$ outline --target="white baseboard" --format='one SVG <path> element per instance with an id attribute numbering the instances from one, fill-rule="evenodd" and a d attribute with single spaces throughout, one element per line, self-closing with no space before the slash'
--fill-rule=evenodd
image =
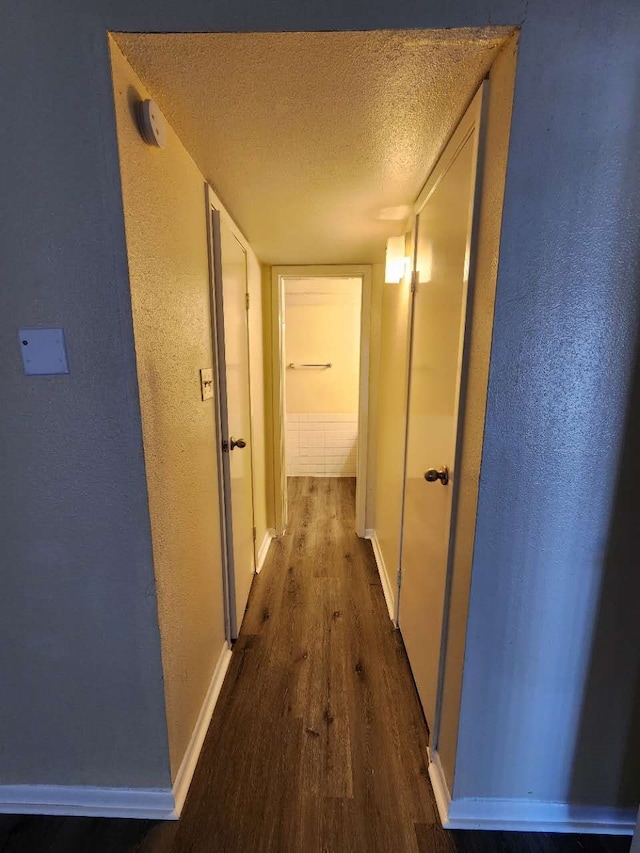
<path id="1" fill-rule="evenodd" d="M 275 529 L 269 528 L 265 533 L 264 537 L 257 554 L 256 574 L 259 574 L 264 564 L 271 542 L 275 536 Z"/>
<path id="2" fill-rule="evenodd" d="M 305 478 L 309 477 L 320 478 L 342 478 L 355 479 L 357 476 L 357 471 L 352 473 L 328 473 L 324 472 L 297 474 L 298 473 L 287 474 L 287 478 Z"/>
<path id="3" fill-rule="evenodd" d="M 623 835 L 632 835 L 635 829 L 637 814 L 635 809 L 610 808 L 560 802 L 538 801 L 525 799 L 487 798 L 451 798 L 437 752 L 430 755 L 429 773 L 442 825 L 445 829 L 482 830 Z"/>
<path id="4" fill-rule="evenodd" d="M 437 751 L 433 752 L 427 749 L 429 764 L 428 766 L 430 779 L 434 793 L 439 816 L 443 827 L 450 828 L 448 823 L 451 801 L 451 797 L 442 766 Z"/>
<path id="5" fill-rule="evenodd" d="M 213 673 L 207 693 L 189 743 L 174 782 L 173 793 L 175 802 L 173 818 L 177 819 L 180 815 L 193 775 L 213 713 L 231 658 L 231 650 L 226 642 L 225 642 Z"/>
<path id="6" fill-rule="evenodd" d="M 175 815 L 175 803 L 172 788 L 123 788 L 55 785 L 0 785 L 0 814 L 32 814 L 151 819 L 173 819 Z"/>
<path id="7" fill-rule="evenodd" d="M 53 785 L 0 785 L 0 814 L 30 814 L 174 820 L 179 817 L 214 709 L 231 657 L 231 651 L 226 642 L 217 663 L 193 733 L 172 788 L 125 788 Z"/>
<path id="8" fill-rule="evenodd" d="M 389 578 L 377 535 L 376 531 L 372 529 L 365 529 L 365 538 L 371 541 L 384 595 L 390 618 L 395 625 L 395 607 L 393 591 Z"/>

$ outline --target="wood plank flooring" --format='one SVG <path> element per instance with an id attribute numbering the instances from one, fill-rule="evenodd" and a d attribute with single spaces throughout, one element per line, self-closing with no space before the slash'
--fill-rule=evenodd
<path id="1" fill-rule="evenodd" d="M 78 818 L 0 817 L 0 852 L 10 853 L 90 851 L 94 853 L 348 853 L 568 853 L 628 853 L 630 839 L 510 833 L 446 832 L 440 828 L 426 765 L 427 732 L 400 635 L 389 620 L 370 545 L 353 534 L 355 482 L 347 479 L 297 478 L 290 481 L 291 525 L 286 535 L 273 543 L 263 571 L 255 580 L 239 637 L 180 822 L 169 823 Z"/>

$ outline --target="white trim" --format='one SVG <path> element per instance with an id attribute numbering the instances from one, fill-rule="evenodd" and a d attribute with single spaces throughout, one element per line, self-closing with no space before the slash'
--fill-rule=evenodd
<path id="1" fill-rule="evenodd" d="M 318 472 L 319 473 L 291 474 L 287 475 L 287 479 L 290 479 L 311 477 L 324 479 L 325 478 L 335 478 L 356 479 L 357 475 L 355 473 L 351 474 Z M 363 538 L 366 538 L 366 530 Z"/>
<path id="2" fill-rule="evenodd" d="M 565 833 L 632 835 L 635 829 L 636 817 L 635 809 L 620 809 L 555 802 L 534 801 L 519 799 L 462 799 L 451 803 L 448 822 L 444 826 L 449 829 L 467 829 L 533 831 Z"/>
<path id="3" fill-rule="evenodd" d="M 443 827 L 448 828 L 448 824 L 451 801 L 451 797 L 442 766 L 437 751 L 431 751 L 427 749 L 429 763 L 428 767 L 430 779 L 432 786 L 441 823 Z"/>
<path id="4" fill-rule="evenodd" d="M 0 814 L 30 814 L 152 819 L 175 819 L 174 796 L 171 788 L 122 788 L 54 785 L 1 785 L 0 790 Z"/>
<path id="5" fill-rule="evenodd" d="M 640 810 L 639 808 L 635 832 L 633 838 L 631 846 L 629 853 L 639 853 L 640 849 Z"/>
<path id="6" fill-rule="evenodd" d="M 225 615 L 225 633 L 227 642 L 237 638 L 246 603 L 239 602 L 237 596 L 239 570 L 235 562 L 231 491 L 230 456 L 222 451 L 223 443 L 230 439 L 227 391 L 227 369 L 224 345 L 224 314 L 221 284 L 222 280 L 222 248 L 221 227 L 223 223 L 229 229 L 245 253 L 246 295 L 249 295 L 250 262 L 258 260 L 252 248 L 209 184 L 205 182 L 209 268 L 209 282 L 212 340 L 212 362 L 215 380 L 216 445 L 218 466 L 218 483 L 222 547 Z M 255 522 L 255 461 L 253 449 L 253 430 L 254 414 L 252 406 L 249 305 L 247 301 L 247 310 L 243 312 L 246 337 L 247 374 L 249 409 L 248 414 L 248 452 L 250 467 L 250 478 L 243 477 L 244 485 L 251 489 L 251 519 L 242 519 L 242 524 L 248 524 L 251 531 Z M 255 542 L 252 551 L 251 577 L 256 569 Z"/>
<path id="7" fill-rule="evenodd" d="M 275 531 L 272 527 L 266 530 L 266 531 L 262 542 L 258 551 L 257 557 L 256 574 L 259 574 L 262 569 L 268 553 L 271 542 L 275 536 Z"/>
<path id="8" fill-rule="evenodd" d="M 177 774 L 173 788 L 126 788 L 54 785 L 0 785 L 0 814 L 34 814 L 166 820 L 178 820 L 201 750 L 231 657 L 231 651 L 226 641 L 216 666 L 193 733 Z"/>
<path id="9" fill-rule="evenodd" d="M 356 491 L 355 498 L 355 530 L 357 535 L 364 538 L 367 519 L 367 498 L 369 435 L 369 396 L 370 374 L 371 320 L 372 271 L 369 267 L 363 269 L 361 275 L 360 351 L 358 405 L 358 433 Z"/>
<path id="10" fill-rule="evenodd" d="M 469 798 L 451 799 L 437 751 L 431 754 L 429 773 L 442 825 L 445 829 L 484 830 L 624 835 L 633 835 L 636 823 L 636 809 L 601 807 L 558 802 L 500 798 Z"/>
<path id="11" fill-rule="evenodd" d="M 288 522 L 288 510 L 285 441 L 286 426 L 285 421 L 285 410 L 284 337 L 283 333 L 284 305 L 283 281 L 277 270 L 271 267 L 271 379 L 272 407 L 271 412 L 273 445 L 272 450 L 273 460 L 274 519 L 276 536 L 282 536 Z"/>
<path id="12" fill-rule="evenodd" d="M 228 463 L 222 450 L 224 435 L 226 384 L 226 375 L 219 364 L 220 334 L 222 330 L 217 304 L 216 289 L 216 275 L 219 275 L 220 257 L 219 247 L 220 205 L 210 185 L 205 183 L 207 242 L 209 262 L 209 283 L 210 303 L 211 353 L 214 381 L 215 442 L 218 480 L 218 500 L 220 511 L 220 529 L 222 569 L 225 637 L 227 641 L 231 641 L 235 618 L 235 582 L 233 574 L 233 562 L 232 543 L 229 537 L 231 532 L 230 517 L 231 506 L 225 497 L 228 491 L 228 472 L 225 467 Z"/>
<path id="13" fill-rule="evenodd" d="M 210 724 L 213 713 L 231 658 L 232 652 L 227 642 L 225 642 L 214 670 L 210 684 L 197 721 L 174 782 L 173 789 L 175 804 L 173 818 L 177 819 L 179 817 L 187 795 L 206 734 Z"/>
<path id="14" fill-rule="evenodd" d="M 395 606 L 392 589 L 388 574 L 376 531 L 373 529 L 366 529 L 364 538 L 371 541 L 375 559 L 386 603 L 391 621 L 395 623 Z"/>

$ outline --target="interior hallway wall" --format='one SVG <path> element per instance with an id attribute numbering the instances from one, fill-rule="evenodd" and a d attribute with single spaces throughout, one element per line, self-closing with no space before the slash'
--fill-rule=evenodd
<path id="1" fill-rule="evenodd" d="M 615 478 L 593 476 L 619 464 L 638 324 L 638 224 L 640 220 L 638 104 L 640 9 L 634 0 L 451 2 L 405 0 L 376 4 L 239 0 L 227 6 L 196 0 L 161 6 L 148 0 L 88 0 L 61 5 L 35 0 L 27 5 L 9 0 L 0 32 L 2 123 L 0 264 L 4 282 L 0 317 L 5 415 L 0 424 L 2 515 L 10 580 L 0 623 L 3 633 L 0 678 L 16 686 L 0 708 L 4 779 L 130 784 L 167 779 L 166 749 L 158 749 L 163 709 L 155 602 L 144 595 L 153 581 L 118 164 L 106 30 L 161 31 L 329 30 L 398 27 L 479 27 L 489 23 L 522 24 L 511 138 L 474 566 L 463 699 L 468 763 L 461 790 L 467 794 L 549 799 L 570 796 L 581 714 L 575 700 L 586 684 L 616 487 Z M 43 383 L 22 377 L 15 340 L 24 321 L 65 326 L 72 368 L 71 378 Z M 626 624 L 623 634 L 607 619 L 601 629 L 613 642 L 598 667 L 628 658 L 636 626 Z M 608 765 L 606 780 L 586 779 L 590 802 L 617 804 L 617 767 Z M 601 747 L 619 752 L 630 734 L 615 727 L 610 705 L 601 721 Z M 632 705 L 630 680 L 616 702 Z M 509 696 L 497 709 L 486 697 Z"/>
<path id="2" fill-rule="evenodd" d="M 172 779 L 176 775 L 198 717 L 217 662 L 225 643 L 224 609 L 214 400 L 201 401 L 199 369 L 212 366 L 209 262 L 205 207 L 204 179 L 170 126 L 166 148 L 152 148 L 141 139 L 134 112 L 137 101 L 150 96 L 114 42 L 111 49 L 130 280 L 159 617 Z"/>
<path id="3" fill-rule="evenodd" d="M 265 445 L 265 481 L 266 503 L 266 523 L 268 529 L 276 529 L 276 505 L 275 494 L 276 480 L 274 450 L 274 429 L 273 376 L 274 372 L 273 357 L 273 310 L 272 269 L 271 265 L 261 265 L 261 293 L 263 348 L 264 346 L 263 375 L 264 409 L 265 425 L 264 435 Z"/>
<path id="4" fill-rule="evenodd" d="M 285 279 L 285 371 L 286 463 L 288 476 L 356 476 L 358 435 L 359 382 L 362 284 L 359 279 L 308 278 L 310 279 Z M 329 368 L 303 368 L 303 363 L 330 364 Z M 288 367 L 292 362 L 296 368 Z"/>
<path id="5" fill-rule="evenodd" d="M 381 326 L 379 352 L 378 400 L 375 419 L 377 426 L 375 510 L 375 531 L 379 553 L 382 558 L 395 610 L 397 602 L 397 590 L 396 577 L 399 565 L 402 524 L 402 503 L 404 483 L 404 464 L 408 385 L 410 284 L 410 277 L 406 276 L 400 284 L 388 284 L 384 282 L 384 267 L 380 267 L 376 280 L 381 300 Z"/>
<path id="6" fill-rule="evenodd" d="M 469 352 L 465 392 L 465 410 L 461 428 L 455 544 L 453 555 L 449 622 L 446 634 L 446 652 L 442 693 L 441 725 L 437 747 L 439 756 L 450 791 L 454 791 L 454 774 L 464 666 L 468 610 L 475 539 L 475 525 L 483 444 L 498 265 L 508 151 L 516 67 L 518 37 L 514 36 L 503 48 L 491 68 L 484 112 L 486 122 L 482 184 L 479 198 L 478 241 L 473 287 L 470 292 L 471 318 L 468 339 Z"/>
<path id="7" fill-rule="evenodd" d="M 170 781 L 162 665 L 122 210 L 109 59 L 104 27 L 97 41 L 79 34 L 80 20 L 75 11 L 34 6 L 23 20 L 24 6 L 12 4 L 3 7 L 1 89 L 4 114 L 0 136 L 0 219 L 0 347 L 2 414 L 0 421 L 0 531 L 3 593 L 0 597 L 0 785 L 47 785 L 169 788 Z M 17 336 L 20 326 L 65 328 L 70 374 L 50 377 L 24 377 Z M 31 130 L 37 113 L 39 126 L 47 128 L 47 141 Z M 98 65 L 90 56 L 99 43 L 99 82 L 92 79 Z"/>
<path id="8" fill-rule="evenodd" d="M 267 536 L 271 535 L 273 526 L 268 519 L 267 429 L 267 412 L 265 368 L 265 360 L 269 353 L 264 337 L 262 268 L 254 252 L 250 249 L 247 254 L 248 272 L 247 282 L 250 300 L 250 308 L 248 313 L 252 439 L 252 455 L 254 494 L 254 525 L 256 529 L 256 541 L 258 550 Z"/>
<path id="9" fill-rule="evenodd" d="M 628 602 L 637 598 L 637 573 L 625 573 L 620 544 L 627 554 L 638 550 L 638 526 L 625 523 L 624 515 L 636 510 L 624 488 L 627 458 L 622 456 L 637 343 L 640 302 L 640 173 L 633 151 L 639 149 L 640 5 L 597 1 L 586 7 L 574 1 L 559 5 L 531 4 L 520 40 L 507 176 L 466 648 L 455 787 L 458 797 L 515 798 L 634 809 L 640 799 L 638 688 L 640 681 L 640 624 Z M 615 684 L 615 700 L 607 700 L 606 684 Z"/>

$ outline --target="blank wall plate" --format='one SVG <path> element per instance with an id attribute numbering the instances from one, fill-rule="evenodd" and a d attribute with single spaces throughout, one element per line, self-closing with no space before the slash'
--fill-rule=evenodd
<path id="1" fill-rule="evenodd" d="M 68 374 L 69 369 L 65 343 L 64 330 L 60 328 L 24 328 L 19 330 L 19 342 L 25 375 L 45 375 Z"/>

